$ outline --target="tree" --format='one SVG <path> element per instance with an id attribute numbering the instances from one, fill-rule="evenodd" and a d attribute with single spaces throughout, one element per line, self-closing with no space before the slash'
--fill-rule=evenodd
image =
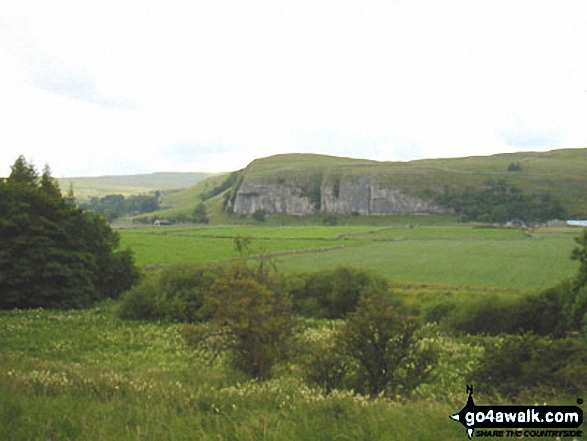
<path id="1" fill-rule="evenodd" d="M 258 208 L 253 212 L 252 217 L 256 222 L 261 223 L 265 222 L 266 218 L 266 211 L 260 208 Z"/>
<path id="2" fill-rule="evenodd" d="M 463 191 L 452 192 L 446 187 L 442 195 L 436 199 L 439 203 L 452 209 L 461 216 L 463 220 L 469 220 L 485 222 L 493 221 L 498 222 L 506 216 L 510 219 L 520 219 L 526 222 L 541 222 L 551 219 L 560 219 L 565 217 L 565 210 L 560 200 L 547 193 L 525 193 L 520 189 L 512 185 L 503 179 L 492 179 L 483 183 L 483 188 L 472 188 L 468 187 Z"/>
<path id="3" fill-rule="evenodd" d="M 330 226 L 334 226 L 338 225 L 338 216 L 334 213 L 329 213 L 325 215 L 324 216 L 322 220 L 323 224 Z"/>
<path id="4" fill-rule="evenodd" d="M 234 241 L 236 250 L 241 256 L 233 265 L 225 268 L 206 289 L 199 317 L 210 318 L 210 326 L 194 325 L 185 325 L 181 332 L 190 345 L 207 347 L 215 353 L 228 352 L 233 367 L 256 379 L 264 380 L 270 378 L 273 365 L 289 356 L 289 344 L 295 322 L 289 297 L 269 287 L 268 280 L 267 263 L 261 263 L 257 269 L 249 267 L 247 258 L 250 245 L 250 238 L 237 236 Z"/>
<path id="5" fill-rule="evenodd" d="M 202 203 L 200 203 L 195 209 L 192 216 L 194 222 L 196 223 L 203 224 L 207 224 L 209 223 L 209 219 L 207 215 L 207 210 L 206 206 Z"/>
<path id="6" fill-rule="evenodd" d="M 160 193 L 156 191 L 154 195 L 134 195 L 127 198 L 120 194 L 113 194 L 107 195 L 101 198 L 94 197 L 88 202 L 81 204 L 80 207 L 84 209 L 93 211 L 104 216 L 111 222 L 120 217 L 126 214 L 149 213 L 153 212 L 159 209 L 159 201 Z"/>
<path id="7" fill-rule="evenodd" d="M 356 311 L 350 314 L 340 336 L 344 352 L 357 362 L 359 382 L 357 388 L 360 392 L 367 393 L 373 398 L 384 392 L 408 395 L 428 376 L 435 361 L 435 354 L 432 349 L 423 347 L 421 339 L 418 334 L 419 325 L 415 320 L 399 315 L 386 297 L 376 294 L 364 293 L 359 300 Z"/>
<path id="8" fill-rule="evenodd" d="M 329 270 L 320 271 L 309 275 L 303 289 L 293 293 L 296 310 L 303 315 L 334 319 L 343 317 L 356 308 L 360 297 L 363 292 L 377 293 L 384 296 L 388 294 L 388 283 L 386 279 L 366 270 L 342 266 Z"/>
<path id="9" fill-rule="evenodd" d="M 212 286 L 211 293 L 206 299 L 206 309 L 210 314 L 215 325 L 226 330 L 229 336 L 228 345 L 234 367 L 255 378 L 266 379 L 270 378 L 273 365 L 286 356 L 289 337 L 292 333 L 294 322 L 291 311 L 291 305 L 287 298 L 261 284 L 252 278 L 245 276 L 238 270 L 226 277 L 218 279 Z"/>
<path id="10" fill-rule="evenodd" d="M 580 267 L 571 287 L 567 287 L 566 291 L 567 295 L 564 301 L 563 311 L 565 318 L 574 332 L 580 329 L 587 330 L 587 229 L 583 229 L 583 234 L 574 239 L 577 245 L 573 250 L 571 256 L 571 260 L 576 260 L 580 262 Z"/>
<path id="11" fill-rule="evenodd" d="M 533 396 L 554 392 L 573 394 L 582 393 L 587 386 L 587 347 L 581 340 L 568 338 L 560 339 L 544 338 L 531 334 L 521 335 L 504 335 L 497 339 L 486 341 L 483 356 L 470 376 L 469 380 L 486 393 L 494 393 L 499 396 L 513 399 L 527 390 L 537 389 L 541 392 Z"/>
<path id="12" fill-rule="evenodd" d="M 138 271 L 134 265 L 130 250 L 118 250 L 119 238 L 99 215 L 78 209 L 69 198 L 64 198 L 47 166 L 40 178 L 33 165 L 20 156 L 17 160 L 8 179 L 0 182 L 0 309 L 45 307 L 60 308 L 83 307 L 101 299 L 118 297 L 122 291 L 129 288 L 138 278 Z"/>
<path id="13" fill-rule="evenodd" d="M 491 218 L 493 222 L 495 222 L 503 224 L 507 222 L 508 218 L 508 212 L 506 207 L 502 204 L 495 206 L 492 211 Z"/>
<path id="14" fill-rule="evenodd" d="M 584 229 L 581 236 L 574 238 L 577 245 L 573 250 L 571 256 L 571 260 L 576 260 L 580 262 L 580 266 L 579 271 L 577 275 L 577 286 L 583 286 L 587 284 L 587 229 Z"/>

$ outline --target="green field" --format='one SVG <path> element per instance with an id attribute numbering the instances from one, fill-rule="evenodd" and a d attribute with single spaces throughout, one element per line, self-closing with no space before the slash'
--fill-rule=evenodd
<path id="1" fill-rule="evenodd" d="M 252 254 L 276 255 L 280 270 L 311 271 L 342 265 L 347 265 L 370 269 L 392 280 L 403 282 L 470 286 L 475 287 L 506 287 L 520 289 L 531 289 L 549 286 L 576 273 L 576 264 L 569 257 L 574 244 L 573 238 L 581 231 L 574 229 L 551 230 L 539 229 L 529 234 L 515 229 L 476 228 L 470 225 L 455 226 L 425 226 L 410 228 L 361 226 L 309 227 L 270 227 L 248 226 L 148 227 L 120 229 L 123 245 L 135 250 L 138 265 L 162 265 L 170 263 L 219 261 L 237 257 L 233 241 L 236 236 L 250 237 Z"/>
<path id="2" fill-rule="evenodd" d="M 571 310 L 549 315 L 552 301 L 542 290 L 577 274 L 578 263 L 569 259 L 580 229 L 564 228 L 510 229 L 459 223 L 455 214 L 374 216 L 336 215 L 335 226 L 323 226 L 328 219 L 322 211 L 308 216 L 269 215 L 264 223 L 222 211 L 223 193 L 207 198 L 227 177 L 219 174 L 183 190 L 163 194 L 163 211 L 147 215 L 161 218 L 190 213 L 204 199 L 211 225 L 158 227 L 117 225 L 122 247 L 133 249 L 137 264 L 144 268 L 145 285 L 123 295 L 122 299 L 105 301 L 85 310 L 0 310 L 0 440 L 160 441 L 165 440 L 242 441 L 342 441 L 465 440 L 465 428 L 448 418 L 466 403 L 465 386 L 492 346 L 501 346 L 508 337 L 484 330 L 478 332 L 454 325 L 497 323 L 520 323 L 519 316 L 538 324 L 572 322 Z M 171 281 L 162 276 L 192 270 L 183 266 L 158 273 L 153 268 L 172 264 L 229 262 L 239 257 L 234 246 L 236 237 L 250 238 L 247 257 L 271 257 L 279 272 L 315 272 L 343 265 L 371 270 L 389 280 L 389 290 L 372 276 L 368 290 L 383 286 L 382 293 L 390 297 L 397 312 L 414 324 L 421 319 L 419 343 L 439 355 L 429 366 L 431 374 L 410 393 L 397 395 L 393 387 L 372 399 L 346 389 L 353 381 L 327 394 L 303 371 L 315 352 L 328 355 L 334 331 L 354 318 L 330 320 L 288 315 L 296 326 L 268 381 L 252 380 L 236 368 L 226 353 L 216 352 L 215 345 L 229 346 L 220 333 L 211 332 L 211 338 L 198 348 L 186 344 L 184 324 L 161 320 L 186 320 L 187 315 L 148 315 L 148 296 L 166 307 L 177 301 L 178 311 L 203 292 L 202 286 L 186 289 L 180 276 Z M 512 183 L 531 191 L 549 189 L 576 213 L 584 213 L 586 204 L 584 172 L 587 148 L 543 153 L 521 153 L 488 157 L 388 163 L 311 155 L 280 156 L 254 161 L 245 171 L 249 178 L 278 182 L 288 176 L 316 184 L 316 177 L 334 179 L 372 174 L 388 184 L 423 191 L 430 186 L 464 188 L 494 177 L 510 179 Z M 158 174 L 146 176 L 94 178 L 73 183 L 76 195 L 86 197 L 114 193 L 130 194 L 148 191 L 186 187 L 203 177 L 195 174 Z M 540 383 L 514 397 L 476 387 L 475 399 L 478 404 L 540 403 L 574 405 L 581 395 Z M 537 363 L 541 366 L 553 361 L 573 384 L 584 378 L 584 362 L 567 364 L 560 353 L 539 350 Z M 133 306 L 154 321 L 123 320 L 120 313 L 128 299 L 135 294 Z M 268 279 L 285 292 L 305 277 L 289 277 Z M 574 328 L 565 328 L 568 339 L 578 343 L 586 336 Z M 318 361 L 328 374 L 342 366 L 319 357 Z M 224 278 L 238 279 L 245 272 L 238 262 Z M 416 363 L 412 357 L 396 368 L 406 373 Z M 521 172 L 510 173 L 506 171 L 512 160 L 521 163 Z M 227 323 L 211 321 L 202 325 L 209 332 Z M 530 369 L 520 366 L 517 378 L 532 377 Z M 266 319 L 248 319 L 246 339 L 252 339 L 251 324 Z M 242 302 L 262 298 L 263 288 Z M 227 280 L 217 279 L 213 288 L 226 286 Z M 345 288 L 352 284 L 348 277 L 338 283 Z M 364 322 L 371 329 L 375 322 L 370 315 Z M 541 381 L 555 376 L 546 369 Z M 530 329 L 523 325 L 510 332 Z M 507 358 L 499 352 L 497 363 Z M 359 362 L 346 358 L 347 365 Z"/>
<path id="3" fill-rule="evenodd" d="M 347 392 L 337 392 L 325 397 L 320 391 L 306 386 L 291 364 L 281 366 L 277 378 L 266 382 L 250 381 L 226 367 L 220 359 L 209 363 L 205 353 L 196 353 L 186 347 L 175 324 L 131 322 L 116 318 L 116 303 L 109 303 L 89 310 L 56 312 L 39 310 L 0 312 L 0 440 L 153 440 L 274 440 L 394 440 L 416 439 L 421 440 L 464 439 L 464 428 L 448 419 L 448 415 L 459 410 L 462 405 L 461 376 L 480 351 L 452 339 L 438 338 L 436 343 L 447 349 L 435 381 L 407 403 L 381 399 L 370 400 Z M 318 332 L 328 324 L 312 323 L 313 333 Z M 444 399 L 434 398 L 441 393 Z"/>
<path id="4" fill-rule="evenodd" d="M 464 428 L 447 417 L 464 406 L 467 377 L 484 353 L 478 342 L 493 337 L 457 337 L 444 334 L 437 325 L 427 325 L 428 344 L 434 345 L 441 355 L 432 377 L 407 400 L 380 398 L 371 400 L 348 391 L 326 394 L 308 385 L 300 371 L 303 349 L 291 359 L 276 366 L 274 378 L 265 382 L 251 380 L 230 368 L 224 357 L 215 357 L 205 349 L 189 349 L 180 335 L 181 325 L 173 323 L 128 321 L 118 318 L 119 302 L 110 301 L 84 311 L 0 311 L 0 440 L 193 440 L 278 441 L 375 440 L 382 441 L 466 439 Z M 568 259 L 579 229 L 538 229 L 532 232 L 509 229 L 477 228 L 472 225 L 398 227 L 357 225 L 328 227 L 211 226 L 119 228 L 123 245 L 132 248 L 140 265 L 164 265 L 176 262 L 203 262 L 220 261 L 237 257 L 232 244 L 236 236 L 251 237 L 251 253 L 276 254 L 278 270 L 313 271 L 340 265 L 368 268 L 391 279 L 393 287 L 411 295 L 407 303 L 418 306 L 424 304 L 427 285 L 432 296 L 451 294 L 466 296 L 475 294 L 509 296 L 553 284 L 576 273 L 576 263 Z M 301 319 L 296 339 L 300 348 L 329 331 L 332 325 L 328 320 Z M 481 391 L 475 397 L 478 402 L 488 402 Z M 569 397 L 557 397 L 561 404 L 569 404 Z"/>

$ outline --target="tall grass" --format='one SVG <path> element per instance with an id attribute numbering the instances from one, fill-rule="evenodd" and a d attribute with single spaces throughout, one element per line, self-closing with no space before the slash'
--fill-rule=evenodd
<path id="1" fill-rule="evenodd" d="M 108 303 L 87 311 L 18 311 L 0 312 L 0 439 L 17 440 L 59 439 L 64 440 L 323 440 L 341 439 L 394 440 L 414 439 L 431 440 L 460 437 L 460 427 L 448 421 L 448 415 L 457 410 L 459 398 L 443 389 L 444 399 L 437 391 L 449 382 L 442 380 L 410 401 L 402 403 L 385 398 L 372 400 L 347 392 L 334 392 L 327 396 L 304 384 L 294 365 L 284 365 L 276 379 L 266 382 L 249 381 L 226 367 L 221 359 L 211 362 L 204 354 L 188 350 L 181 339 L 176 325 L 167 323 L 145 323 L 122 321 L 116 318 L 116 303 Z M 449 350 L 445 363 L 449 363 L 455 382 L 448 389 L 461 389 L 460 364 Z M 318 332 L 322 325 L 314 320 L 313 325 Z M 438 340 L 440 345 L 455 344 Z"/>

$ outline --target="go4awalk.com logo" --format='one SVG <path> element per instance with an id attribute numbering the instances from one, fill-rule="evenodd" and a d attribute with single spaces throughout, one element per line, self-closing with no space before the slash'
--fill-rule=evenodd
<path id="1" fill-rule="evenodd" d="M 477 437 L 572 437 L 577 438 L 582 437 L 582 431 L 577 429 L 583 423 L 583 414 L 582 409 L 576 406 L 476 406 L 473 400 L 473 386 L 467 386 L 468 399 L 466 405 L 457 413 L 449 417 L 463 424 L 467 431 L 468 438 Z M 583 400 L 579 399 L 577 404 L 582 404 Z"/>

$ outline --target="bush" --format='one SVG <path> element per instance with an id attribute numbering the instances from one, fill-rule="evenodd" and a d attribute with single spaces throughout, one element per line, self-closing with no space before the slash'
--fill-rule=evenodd
<path id="1" fill-rule="evenodd" d="M 209 219 L 207 215 L 207 210 L 206 206 L 202 203 L 200 203 L 194 210 L 193 214 L 192 215 L 192 219 L 194 223 L 203 224 L 207 224 L 209 223 Z"/>
<path id="2" fill-rule="evenodd" d="M 266 211 L 260 208 L 258 209 L 257 209 L 252 213 L 252 217 L 256 222 L 261 223 L 265 222 L 267 213 L 266 212 Z"/>
<path id="3" fill-rule="evenodd" d="M 185 264 L 177 264 L 159 270 L 149 275 L 137 286 L 122 295 L 120 314 L 122 318 L 136 319 L 157 320 L 161 319 L 186 322 L 202 321 L 208 318 L 203 309 L 206 297 L 215 281 L 224 271 L 220 267 L 200 266 Z"/>
<path id="4" fill-rule="evenodd" d="M 383 295 L 388 295 L 388 281 L 384 278 L 365 270 L 341 266 L 334 269 L 304 275 L 305 281 L 303 287 L 300 279 L 292 286 L 290 292 L 293 298 L 295 311 L 305 316 L 321 318 L 342 318 L 348 313 L 354 310 L 361 295 L 364 291 L 377 292 Z"/>
<path id="5" fill-rule="evenodd" d="M 167 307 L 164 293 L 159 290 L 159 284 L 156 277 L 144 277 L 140 284 L 122 295 L 119 312 L 120 318 L 131 319 L 158 320 L 167 318 Z"/>
<path id="6" fill-rule="evenodd" d="M 306 380 L 311 384 L 320 387 L 326 395 L 337 389 L 351 388 L 346 382 L 352 374 L 353 368 L 353 360 L 344 353 L 340 344 L 339 325 L 332 329 L 309 329 L 301 336 L 300 351 L 303 355 L 300 363 Z"/>
<path id="7" fill-rule="evenodd" d="M 237 277 L 229 276 L 217 279 L 211 287 L 211 293 L 206 299 L 206 309 L 212 318 L 213 324 L 218 328 L 225 328 L 228 332 L 229 337 L 227 345 L 234 367 L 254 378 L 263 379 L 270 379 L 272 367 L 279 361 L 287 357 L 289 340 L 294 324 L 290 303 L 288 298 L 273 291 L 250 277 Z"/>
<path id="8" fill-rule="evenodd" d="M 518 325 L 519 332 L 530 332 L 535 334 L 544 336 L 549 335 L 556 337 L 561 337 L 565 335 L 570 323 L 563 316 L 563 305 L 568 286 L 567 282 L 563 282 L 556 286 L 544 290 L 534 295 L 528 295 L 521 298 L 518 303 L 516 318 Z"/>
<path id="9" fill-rule="evenodd" d="M 440 301 L 436 301 L 427 304 L 422 307 L 421 315 L 424 321 L 428 323 L 441 323 L 449 316 L 458 308 L 457 303 L 452 299 L 444 298 Z"/>
<path id="10" fill-rule="evenodd" d="M 339 222 L 338 217 L 335 213 L 328 213 L 323 216 L 322 220 L 323 224 L 330 226 L 334 226 L 338 225 Z"/>
<path id="11" fill-rule="evenodd" d="M 456 307 L 452 308 L 441 322 L 443 326 L 459 333 L 497 335 L 503 333 L 515 333 L 520 332 L 520 315 L 518 309 L 519 299 L 504 296 L 486 295 L 480 295 L 480 296 L 463 299 Z"/>
<path id="12" fill-rule="evenodd" d="M 340 343 L 343 349 L 357 364 L 357 379 L 356 390 L 369 394 L 372 398 L 384 392 L 394 396 L 399 394 L 407 396 L 428 377 L 436 360 L 436 353 L 424 344 L 418 333 L 420 326 L 416 320 L 399 315 L 386 297 L 373 293 L 364 293 L 361 297 L 356 311 L 350 314 L 340 333 Z"/>
<path id="13" fill-rule="evenodd" d="M 458 303 L 439 304 L 428 307 L 424 312 L 425 318 L 430 321 L 438 320 L 444 327 L 460 333 L 496 335 L 503 334 L 516 334 L 530 332 L 540 335 L 550 335 L 556 337 L 563 337 L 568 331 L 580 329 L 581 305 L 580 296 L 573 297 L 571 282 L 563 282 L 555 286 L 544 290 L 538 293 L 529 294 L 519 297 L 497 296 L 480 296 L 462 300 Z"/>
<path id="14" fill-rule="evenodd" d="M 532 334 L 503 336 L 495 339 L 486 347 L 484 355 L 477 369 L 473 372 L 471 380 L 477 388 L 509 398 L 519 397 L 526 390 L 538 389 L 543 393 L 554 392 L 561 393 L 578 394 L 584 392 L 587 386 L 587 347 L 585 343 L 567 338 L 554 340 L 542 338 Z"/>
<path id="15" fill-rule="evenodd" d="M 436 362 L 436 352 L 423 337 L 419 323 L 415 320 L 401 315 L 397 312 L 387 297 L 374 293 L 365 292 L 361 297 L 356 311 L 348 315 L 347 321 L 329 324 L 330 329 L 323 329 L 319 332 L 314 329 L 307 330 L 302 337 L 303 345 L 303 358 L 301 364 L 306 380 L 320 387 L 327 393 L 337 389 L 347 389 L 368 395 L 373 398 L 381 394 L 407 396 L 429 377 Z"/>

